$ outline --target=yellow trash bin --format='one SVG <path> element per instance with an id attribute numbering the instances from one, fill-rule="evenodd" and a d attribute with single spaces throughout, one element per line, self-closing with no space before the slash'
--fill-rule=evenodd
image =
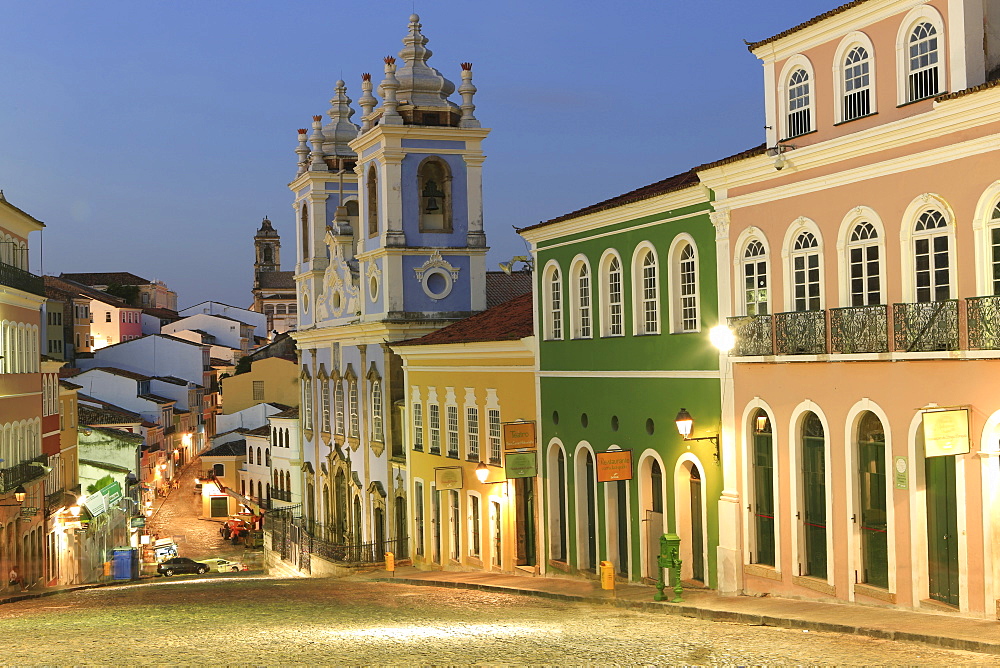
<path id="1" fill-rule="evenodd" d="M 394 572 L 395 566 L 394 554 L 390 552 L 385 552 L 385 570 L 388 572 Z"/>
<path id="2" fill-rule="evenodd" d="M 613 563 L 609 561 L 600 561 L 600 576 L 602 589 L 607 590 L 615 590 L 615 572 Z"/>

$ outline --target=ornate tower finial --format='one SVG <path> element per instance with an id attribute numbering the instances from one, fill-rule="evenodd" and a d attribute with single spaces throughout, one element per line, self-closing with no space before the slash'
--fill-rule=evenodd
<path id="1" fill-rule="evenodd" d="M 324 140 L 321 123 L 322 119 L 322 115 L 314 115 L 312 125 L 313 131 L 310 137 L 310 142 L 312 149 L 310 156 L 310 171 L 327 171 L 328 169 L 324 159 L 322 148 Z"/>
<path id="2" fill-rule="evenodd" d="M 379 92 L 383 99 L 383 104 L 382 123 L 388 125 L 402 125 L 402 119 L 397 110 L 398 101 L 397 98 L 397 91 L 400 85 L 395 75 L 396 67 L 395 63 L 396 59 L 392 56 L 387 56 L 384 58 L 385 68 L 385 77 L 379 87 Z"/>
<path id="3" fill-rule="evenodd" d="M 421 27 L 418 14 L 411 14 L 409 21 L 408 34 L 403 39 L 404 48 L 399 52 L 399 58 L 404 62 L 398 72 L 399 87 L 398 98 L 400 102 L 419 107 L 448 107 L 457 111 L 456 105 L 447 98 L 455 90 L 455 86 L 437 70 L 426 63 L 432 53 L 426 46 L 428 39 L 421 32 Z"/>
<path id="4" fill-rule="evenodd" d="M 472 82 L 472 62 L 463 62 L 461 65 L 461 72 L 462 82 L 458 89 L 463 101 L 461 105 L 462 115 L 459 123 L 459 127 L 467 128 L 468 127 L 481 127 L 480 123 L 474 116 L 475 105 L 473 102 L 473 96 L 478 90 Z"/>
<path id="5" fill-rule="evenodd" d="M 359 104 L 362 110 L 362 126 L 360 132 L 365 132 L 372 128 L 372 123 L 371 114 L 377 104 L 377 100 L 372 94 L 373 86 L 370 73 L 362 73 L 362 95 L 359 99 Z"/>
<path id="6" fill-rule="evenodd" d="M 353 152 L 347 144 L 358 135 L 358 127 L 350 120 L 355 112 L 350 106 L 351 100 L 346 93 L 346 83 L 342 80 L 338 80 L 335 85 L 335 93 L 331 101 L 331 107 L 328 112 L 331 122 L 322 128 L 325 139 L 323 149 L 326 155 L 345 156 L 354 156 Z"/>
<path id="7" fill-rule="evenodd" d="M 307 129 L 301 128 L 297 130 L 298 134 L 298 146 L 295 151 L 298 155 L 297 170 L 297 174 L 300 175 L 308 170 L 308 159 L 309 149 L 307 143 Z"/>

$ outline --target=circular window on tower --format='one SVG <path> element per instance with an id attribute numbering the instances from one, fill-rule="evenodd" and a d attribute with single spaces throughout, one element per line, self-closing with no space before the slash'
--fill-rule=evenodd
<path id="1" fill-rule="evenodd" d="M 308 291 L 303 291 L 302 300 L 302 307 L 303 313 L 308 313 L 310 304 L 310 296 Z"/>
<path id="2" fill-rule="evenodd" d="M 378 297 L 379 283 L 377 275 L 371 275 L 369 282 L 369 295 L 370 299 L 374 304 Z"/>
<path id="3" fill-rule="evenodd" d="M 422 286 L 425 293 L 434 300 L 442 299 L 448 296 L 452 290 L 453 286 L 453 280 L 449 272 L 441 268 L 432 268 L 424 273 L 422 281 Z"/>

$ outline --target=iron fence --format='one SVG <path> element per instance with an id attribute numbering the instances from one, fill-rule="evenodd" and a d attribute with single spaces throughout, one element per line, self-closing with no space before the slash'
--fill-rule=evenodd
<path id="1" fill-rule="evenodd" d="M 966 298 L 966 314 L 968 330 L 968 348 L 974 350 L 1000 350 L 1000 296 Z"/>
<path id="2" fill-rule="evenodd" d="M 934 302 L 893 304 L 894 348 L 897 352 L 920 352 L 955 350 L 959 349 L 958 306 L 957 300 L 944 300 Z"/>
<path id="3" fill-rule="evenodd" d="M 48 455 L 41 455 L 32 459 L 23 461 L 12 466 L 0 469 L 0 493 L 7 493 L 19 486 L 38 478 L 46 474 L 43 466 L 47 465 L 48 461 Z M 35 465 L 40 463 L 42 466 Z"/>
<path id="4" fill-rule="evenodd" d="M 736 342 L 732 355 L 737 356 L 756 356 L 773 354 L 772 315 L 754 315 L 752 316 L 738 316 L 728 318 L 728 323 L 735 336 Z"/>
<path id="5" fill-rule="evenodd" d="M 797 311 L 774 314 L 775 353 L 783 355 L 814 354 L 823 354 L 827 352 L 826 337 L 826 326 L 825 311 Z"/>
<path id="6" fill-rule="evenodd" d="M 0 262 L 0 285 L 10 287 L 41 296 L 45 296 L 44 282 L 43 278 L 18 267 L 6 263 Z"/>
<path id="7" fill-rule="evenodd" d="M 888 352 L 888 309 L 886 305 L 873 305 L 830 309 L 831 348 L 833 353 L 846 354 Z"/>

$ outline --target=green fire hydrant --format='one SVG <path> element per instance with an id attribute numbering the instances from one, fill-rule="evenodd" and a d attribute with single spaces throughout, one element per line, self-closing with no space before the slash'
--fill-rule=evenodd
<path id="1" fill-rule="evenodd" d="M 660 539 L 660 553 L 657 559 L 659 574 L 656 587 L 658 591 L 654 596 L 654 601 L 661 601 L 665 600 L 664 590 L 669 582 L 665 582 L 664 572 L 669 570 L 674 596 L 671 602 L 678 603 L 683 601 L 682 597 L 681 574 L 680 544 L 681 540 L 677 534 L 663 534 Z"/>

